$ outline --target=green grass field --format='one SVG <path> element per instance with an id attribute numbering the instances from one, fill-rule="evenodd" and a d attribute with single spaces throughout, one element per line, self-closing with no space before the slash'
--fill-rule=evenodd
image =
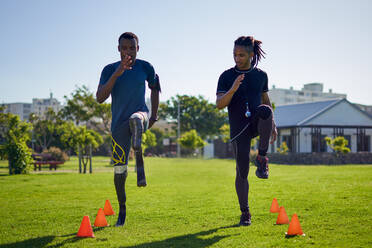
<path id="1" fill-rule="evenodd" d="M 110 226 L 103 228 L 93 228 L 96 238 L 77 238 L 76 234 L 84 215 L 88 215 L 93 225 L 99 207 L 103 208 L 106 199 L 110 200 L 116 213 L 118 209 L 114 187 L 112 169 L 108 164 L 109 158 L 96 157 L 93 164 L 94 174 L 78 174 L 76 157 L 53 172 L 46 168 L 39 172 L 26 175 L 7 176 L 7 161 L 0 162 L 0 224 L 0 247 L 137 247 L 141 248 L 182 247 L 372 247 L 372 166 L 296 166 L 270 165 L 270 180 L 260 180 L 255 177 L 253 166 L 249 175 L 250 187 L 249 201 L 252 214 L 252 225 L 248 227 L 236 227 L 240 214 L 234 187 L 235 166 L 233 160 L 169 159 L 161 158 L 146 158 L 145 162 L 148 184 L 147 188 L 137 188 L 135 174 L 132 162 L 127 183 L 127 220 L 125 226 L 118 228 L 114 227 L 117 216 L 106 216 Z M 275 196 L 278 200 L 280 206 L 284 206 L 289 217 L 294 213 L 298 214 L 305 237 L 284 238 L 289 225 L 274 225 L 277 215 L 269 212 L 272 200 Z"/>

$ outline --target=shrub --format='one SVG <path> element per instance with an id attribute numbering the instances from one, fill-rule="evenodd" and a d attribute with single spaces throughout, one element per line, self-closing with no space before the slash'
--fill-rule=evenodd
<path id="1" fill-rule="evenodd" d="M 57 147 L 50 147 L 49 149 L 45 149 L 43 150 L 43 154 L 50 154 L 50 158 L 49 159 L 56 161 L 60 161 L 64 162 L 68 160 L 70 160 L 69 159 L 68 155 L 59 148 Z"/>
<path id="2" fill-rule="evenodd" d="M 348 139 L 347 141 L 343 136 L 339 136 L 332 139 L 329 137 L 325 137 L 325 140 L 328 146 L 337 153 L 339 154 L 340 153 L 346 154 L 350 152 L 350 148 L 347 147 L 348 143 Z"/>
<path id="3" fill-rule="evenodd" d="M 154 133 L 149 130 L 146 131 L 146 132 L 142 134 L 142 147 L 143 153 L 147 148 L 156 146 L 157 142 L 156 141 L 156 137 Z"/>
<path id="4" fill-rule="evenodd" d="M 287 145 L 286 142 L 282 142 L 282 143 L 278 149 L 277 147 L 277 152 L 281 153 L 279 154 L 284 154 L 284 155 L 288 154 L 288 150 L 289 150 Z"/>
<path id="5" fill-rule="evenodd" d="M 184 133 L 178 140 L 179 141 L 176 141 L 180 143 L 182 147 L 194 150 L 198 148 L 203 148 L 205 145 L 206 144 L 202 139 L 197 133 L 195 129 L 193 129 L 189 131 Z"/>
<path id="6" fill-rule="evenodd" d="M 25 142 L 21 141 L 22 142 L 14 142 L 8 143 L 8 145 L 7 146 L 3 146 L 5 149 L 7 154 L 6 157 L 8 158 L 9 164 L 9 173 L 12 174 L 25 174 L 29 172 L 30 166 L 33 161 L 30 150 L 27 146 Z"/>
<path id="7" fill-rule="evenodd" d="M 9 163 L 9 174 L 22 174 L 27 173 L 30 166 L 33 160 L 31 156 L 31 152 L 26 143 L 30 140 L 30 135 L 31 125 L 25 122 L 21 121 L 19 117 L 15 115 L 9 113 L 5 114 L 0 112 L 0 157 L 2 159 L 7 159 Z"/>

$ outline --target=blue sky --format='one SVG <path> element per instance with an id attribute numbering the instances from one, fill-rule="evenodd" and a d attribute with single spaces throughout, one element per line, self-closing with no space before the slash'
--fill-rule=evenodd
<path id="1" fill-rule="evenodd" d="M 233 42 L 240 35 L 251 35 L 262 41 L 267 57 L 258 65 L 269 75 L 269 87 L 286 88 L 292 86 L 296 89 L 301 89 L 304 83 L 322 82 L 326 91 L 331 88 L 335 93 L 346 93 L 349 101 L 371 105 L 372 79 L 371 61 L 372 55 L 372 1 L 366 0 L 345 1 L 341 0 L 283 1 L 260 1 L 236 0 L 224 1 L 192 0 L 123 1 L 43 0 L 0 0 L 0 28 L 1 32 L 0 47 L 0 102 L 31 102 L 33 97 L 46 98 L 51 91 L 56 98 L 63 102 L 63 96 L 71 93 L 77 85 L 87 84 L 92 91 L 96 90 L 102 68 L 107 64 L 119 60 L 117 49 L 117 37 L 126 30 L 138 34 L 140 49 L 138 57 L 152 63 L 160 77 L 163 91 L 160 100 L 165 100 L 177 94 L 201 95 L 214 102 L 218 77 L 225 70 L 235 65 L 232 56 Z"/>

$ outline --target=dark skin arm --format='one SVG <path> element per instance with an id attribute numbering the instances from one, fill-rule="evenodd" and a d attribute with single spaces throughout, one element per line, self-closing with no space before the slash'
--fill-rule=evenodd
<path id="1" fill-rule="evenodd" d="M 262 103 L 271 107 L 272 109 L 272 106 L 267 92 L 263 92 L 265 93 L 262 93 L 261 100 Z M 273 144 L 275 141 L 277 137 L 277 129 L 275 125 L 275 124 L 274 122 L 274 126 L 271 137 L 270 144 Z"/>
<path id="2" fill-rule="evenodd" d="M 159 91 L 155 89 L 151 89 L 151 116 L 149 121 L 149 125 L 148 128 L 151 128 L 157 120 L 157 115 L 159 103 Z"/>
<path id="3" fill-rule="evenodd" d="M 216 105 L 218 109 L 222 109 L 229 105 L 232 98 L 235 93 L 238 89 L 244 78 L 244 74 L 240 74 L 235 80 L 232 86 L 228 92 L 224 93 L 218 93 L 217 96 Z"/>
<path id="4" fill-rule="evenodd" d="M 107 83 L 103 85 L 99 85 L 97 90 L 96 95 L 97 102 L 102 103 L 109 97 L 114 86 L 116 82 L 116 79 L 123 74 L 125 70 L 130 70 L 131 68 L 132 60 L 130 56 L 126 55 L 121 61 L 120 65 L 119 65 L 115 71 L 111 76 L 107 82 Z"/>

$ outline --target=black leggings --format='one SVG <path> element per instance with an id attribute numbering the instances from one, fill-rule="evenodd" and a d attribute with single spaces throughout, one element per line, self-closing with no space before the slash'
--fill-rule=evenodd
<path id="1" fill-rule="evenodd" d="M 272 132 L 273 126 L 273 120 L 272 109 L 267 105 L 260 105 L 257 109 L 256 114 L 253 116 L 249 126 L 232 142 L 233 147 L 236 161 L 236 174 L 235 185 L 240 207 L 241 211 L 245 212 L 249 211 L 248 199 L 249 185 L 248 181 L 249 165 L 249 158 L 251 143 L 251 139 L 258 135 L 260 136 L 259 143 L 259 148 L 260 152 L 266 153 L 268 149 L 269 141 Z"/>

